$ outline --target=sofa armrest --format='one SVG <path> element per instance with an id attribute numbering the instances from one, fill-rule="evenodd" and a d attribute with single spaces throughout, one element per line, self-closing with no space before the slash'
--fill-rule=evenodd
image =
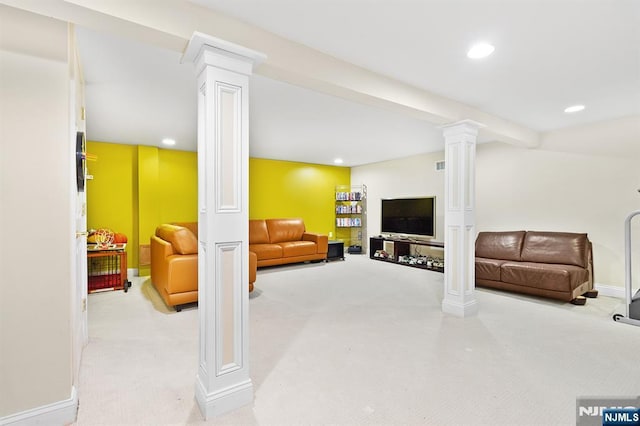
<path id="1" fill-rule="evenodd" d="M 249 283 L 251 284 L 255 282 L 256 281 L 257 271 L 257 255 L 253 252 L 249 251 Z"/>
<path id="2" fill-rule="evenodd" d="M 317 253 L 328 253 L 328 236 L 321 234 L 304 232 L 302 238 L 303 241 L 311 241 L 317 243 Z"/>
<path id="3" fill-rule="evenodd" d="M 150 244 L 151 256 L 153 257 L 154 253 L 158 258 L 165 258 L 171 255 L 175 254 L 173 247 L 171 243 L 160 238 L 154 235 L 150 239 Z"/>
<path id="4" fill-rule="evenodd" d="M 589 240 L 588 242 L 587 255 L 588 260 L 587 261 L 587 268 L 589 272 L 589 287 L 590 289 L 594 289 L 595 285 L 595 276 L 593 264 L 593 248 L 592 244 Z"/>
<path id="5" fill-rule="evenodd" d="M 152 282 L 160 287 L 165 288 L 167 283 L 167 263 L 166 259 L 170 256 L 174 254 L 172 244 L 154 235 L 150 239 L 150 255 L 151 259 L 150 266 L 150 270 Z"/>

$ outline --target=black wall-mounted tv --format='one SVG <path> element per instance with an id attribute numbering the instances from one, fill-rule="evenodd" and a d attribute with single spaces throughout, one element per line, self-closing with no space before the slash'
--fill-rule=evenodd
<path id="1" fill-rule="evenodd" d="M 429 237 L 435 238 L 435 197 L 417 197 L 413 198 L 381 199 L 381 232 L 387 234 Z"/>

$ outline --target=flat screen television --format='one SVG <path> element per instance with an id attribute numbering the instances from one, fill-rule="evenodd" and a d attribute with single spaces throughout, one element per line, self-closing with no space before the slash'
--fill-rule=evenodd
<path id="1" fill-rule="evenodd" d="M 382 199 L 381 210 L 381 232 L 387 234 L 428 237 L 435 238 L 435 197 L 417 197 L 412 198 Z"/>

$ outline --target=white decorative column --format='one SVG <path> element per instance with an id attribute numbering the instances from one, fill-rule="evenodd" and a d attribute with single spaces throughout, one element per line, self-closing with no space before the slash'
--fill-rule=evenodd
<path id="1" fill-rule="evenodd" d="M 482 124 L 469 120 L 465 120 L 442 127 L 445 140 L 445 261 L 443 312 L 462 317 L 477 314 L 478 306 L 475 297 L 475 153 L 477 133 Z"/>
<path id="2" fill-rule="evenodd" d="M 253 402 L 253 386 L 249 375 L 248 304 L 248 152 L 249 77 L 255 63 L 264 59 L 264 55 L 240 46 L 200 33 L 195 32 L 183 56 L 183 62 L 194 62 L 198 81 L 198 177 L 199 241 L 198 284 L 199 318 L 199 361 L 195 393 L 197 402 L 204 417 L 209 418 Z"/>

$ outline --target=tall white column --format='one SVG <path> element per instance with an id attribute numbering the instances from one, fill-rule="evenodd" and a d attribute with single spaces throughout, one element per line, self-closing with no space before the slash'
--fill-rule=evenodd
<path id="1" fill-rule="evenodd" d="M 475 295 L 475 152 L 478 129 L 484 125 L 470 120 L 465 120 L 442 127 L 445 141 L 445 253 L 444 298 L 442 304 L 443 312 L 463 317 L 474 315 L 479 310 Z"/>
<path id="2" fill-rule="evenodd" d="M 194 34 L 183 56 L 183 61 L 195 63 L 198 80 L 198 181 L 199 237 L 198 276 L 199 323 L 199 361 L 195 393 L 197 402 L 204 417 L 210 418 L 253 402 L 253 386 L 249 375 L 248 300 L 248 152 L 249 77 L 255 63 L 264 59 L 262 54 L 201 33 Z"/>

